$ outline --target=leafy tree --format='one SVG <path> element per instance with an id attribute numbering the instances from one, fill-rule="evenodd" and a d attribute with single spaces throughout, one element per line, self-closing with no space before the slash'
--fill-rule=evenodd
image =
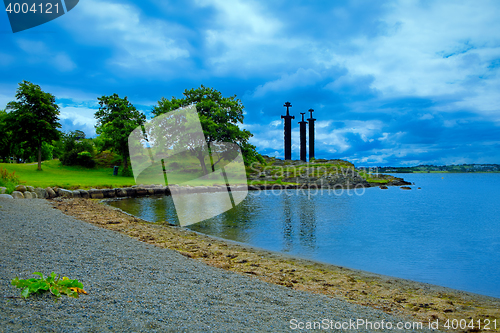
<path id="1" fill-rule="evenodd" d="M 25 152 L 38 151 L 38 170 L 41 170 L 42 152 L 42 144 L 45 142 L 50 143 L 58 138 L 60 134 L 58 130 L 61 126 L 59 122 L 59 108 L 55 102 L 55 98 L 52 94 L 43 92 L 39 86 L 27 81 L 23 81 L 19 86 L 16 95 L 17 101 L 12 101 L 7 104 L 7 109 L 12 111 L 7 114 L 7 128 L 12 131 L 12 138 L 14 143 L 22 144 L 22 148 Z"/>
<path id="2" fill-rule="evenodd" d="M 7 124 L 7 112 L 4 110 L 0 110 L 0 158 L 5 162 L 9 162 L 6 160 L 10 159 L 11 153 L 12 147 L 11 149 L 12 143 L 12 135 L 11 131 L 8 131 L 6 126 Z"/>
<path id="3" fill-rule="evenodd" d="M 109 96 L 98 97 L 100 108 L 95 114 L 95 118 L 97 119 L 96 132 L 104 137 L 112 148 L 122 156 L 122 163 L 124 171 L 128 169 L 129 150 L 128 149 L 128 138 L 131 132 L 137 127 L 142 125 L 146 120 L 146 116 L 135 108 L 128 100 L 127 97 L 121 98 L 116 94 Z"/>
<path id="4" fill-rule="evenodd" d="M 248 130 L 242 129 L 237 125 L 243 124 L 244 117 L 243 112 L 244 107 L 239 99 L 234 96 L 224 98 L 218 90 L 201 85 L 198 89 L 187 89 L 183 92 L 184 97 L 180 99 L 174 97 L 170 100 L 163 98 L 158 102 L 158 105 L 153 108 L 152 113 L 157 116 L 173 111 L 181 107 L 184 107 L 195 104 L 197 110 L 206 141 L 208 145 L 215 142 L 228 142 L 237 144 L 242 150 L 246 165 L 263 158 L 255 151 L 255 147 L 247 141 L 253 136 Z M 207 173 L 202 152 L 197 151 L 196 154 L 200 162 L 205 173 Z M 227 158 L 226 154 L 219 154 L 218 158 L 213 160 L 212 167 L 213 172 L 216 164 L 222 159 Z"/>
<path id="5" fill-rule="evenodd" d="M 63 144 L 63 152 L 60 158 L 62 165 L 79 165 L 90 168 L 95 166 L 96 163 L 94 159 L 95 155 L 95 151 L 92 140 L 84 139 L 85 135 L 82 131 L 77 130 L 68 133 L 64 135 L 62 140 Z"/>

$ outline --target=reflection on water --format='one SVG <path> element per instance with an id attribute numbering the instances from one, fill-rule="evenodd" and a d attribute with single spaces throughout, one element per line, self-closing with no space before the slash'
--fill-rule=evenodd
<path id="1" fill-rule="evenodd" d="M 412 191 L 403 191 L 398 188 L 383 190 L 377 188 L 367 189 L 365 193 L 350 191 L 318 194 L 296 191 L 287 191 L 289 195 L 276 191 L 250 192 L 247 198 L 238 206 L 218 216 L 191 226 L 193 230 L 271 250 L 284 252 L 332 264 L 461 289 L 493 296 L 500 297 L 500 193 L 497 189 L 500 184 L 500 174 L 407 174 L 404 178 L 417 184 Z M 170 197 L 156 198 L 151 197 L 114 201 L 112 205 L 150 221 L 165 221 L 176 225 L 176 214 Z"/>

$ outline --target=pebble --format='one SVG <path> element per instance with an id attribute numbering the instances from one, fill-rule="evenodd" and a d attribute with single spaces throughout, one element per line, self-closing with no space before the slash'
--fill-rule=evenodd
<path id="1" fill-rule="evenodd" d="M 45 200 L 9 200 L 0 198 L 0 296 L 0 330 L 8 332 L 85 332 L 89 331 L 110 332 L 287 332 L 292 331 L 290 321 L 296 319 L 301 322 L 328 320 L 347 323 L 351 319 L 363 319 L 367 321 L 406 322 L 412 319 L 390 315 L 378 310 L 315 294 L 294 290 L 212 267 L 185 257 L 174 251 L 153 246 L 112 231 L 106 230 L 65 215 Z M 51 293 L 31 296 L 28 300 L 6 298 L 20 295 L 20 291 L 9 283 L 16 276 L 22 279 L 35 277 L 32 272 L 41 272 L 47 275 L 53 272 L 81 281 L 88 294 L 75 299 L 62 296 L 56 304 Z M 355 332 L 371 332 L 363 327 Z M 376 330 L 376 332 L 391 332 L 394 330 Z"/>

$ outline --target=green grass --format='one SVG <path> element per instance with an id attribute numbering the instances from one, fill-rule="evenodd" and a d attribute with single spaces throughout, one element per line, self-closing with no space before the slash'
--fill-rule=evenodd
<path id="1" fill-rule="evenodd" d="M 58 160 L 42 161 L 42 171 L 37 171 L 37 164 L 16 164 L 0 163 L 0 167 L 2 167 L 10 172 L 14 171 L 19 178 L 21 184 L 37 187 L 59 187 L 69 189 L 82 188 L 80 189 L 97 188 L 106 188 L 125 187 L 135 185 L 134 177 L 129 177 L 113 176 L 113 169 L 109 168 L 97 167 L 92 169 L 76 166 L 63 166 Z"/>
<path id="2" fill-rule="evenodd" d="M 14 164 L 0 163 L 0 168 L 2 167 L 9 172 L 14 172 L 19 178 L 21 184 L 37 187 L 59 187 L 67 189 L 74 189 L 78 188 L 82 189 L 95 188 L 112 188 L 132 186 L 136 184 L 133 177 L 113 176 L 113 168 L 105 167 L 88 168 L 76 166 L 63 166 L 58 160 L 42 161 L 42 171 L 37 171 L 37 164 Z M 169 183 L 176 184 L 198 186 L 225 185 L 223 181 L 217 179 L 216 175 L 210 176 L 203 180 L 197 179 L 202 174 L 191 172 L 177 173 L 175 177 L 169 177 Z M 149 175 L 146 169 L 138 179 L 138 184 L 164 184 L 164 180 L 158 178 L 153 175 Z M 229 179 L 232 184 L 238 184 L 245 183 L 246 179 L 241 177 L 230 168 L 226 168 L 226 172 Z"/>

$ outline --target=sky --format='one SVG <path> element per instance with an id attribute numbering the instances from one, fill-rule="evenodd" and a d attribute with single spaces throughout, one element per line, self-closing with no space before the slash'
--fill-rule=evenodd
<path id="1" fill-rule="evenodd" d="M 56 97 L 63 131 L 82 130 L 90 137 L 95 136 L 95 113 L 99 107 L 97 98 L 115 93 L 130 100 L 135 107 L 151 118 L 151 110 L 161 98 L 182 97 L 183 91 L 203 85 L 217 89 L 225 96 L 238 96 L 245 108 L 244 127 L 254 134 L 251 142 L 261 154 L 283 158 L 283 123 L 280 116 L 285 114 L 284 102 L 292 103 L 290 111 L 296 117 L 292 124 L 292 159 L 299 159 L 299 114 L 313 108 L 316 121 L 316 158 L 346 159 L 360 166 L 408 166 L 425 164 L 500 163 L 500 1 L 467 1 L 334 1 L 146 0 L 136 1 L 114 0 L 82 0 L 73 10 L 49 23 L 13 34 L 5 11 L 0 12 L 0 110 L 13 100 L 19 83 L 26 80 L 36 84 Z"/>

